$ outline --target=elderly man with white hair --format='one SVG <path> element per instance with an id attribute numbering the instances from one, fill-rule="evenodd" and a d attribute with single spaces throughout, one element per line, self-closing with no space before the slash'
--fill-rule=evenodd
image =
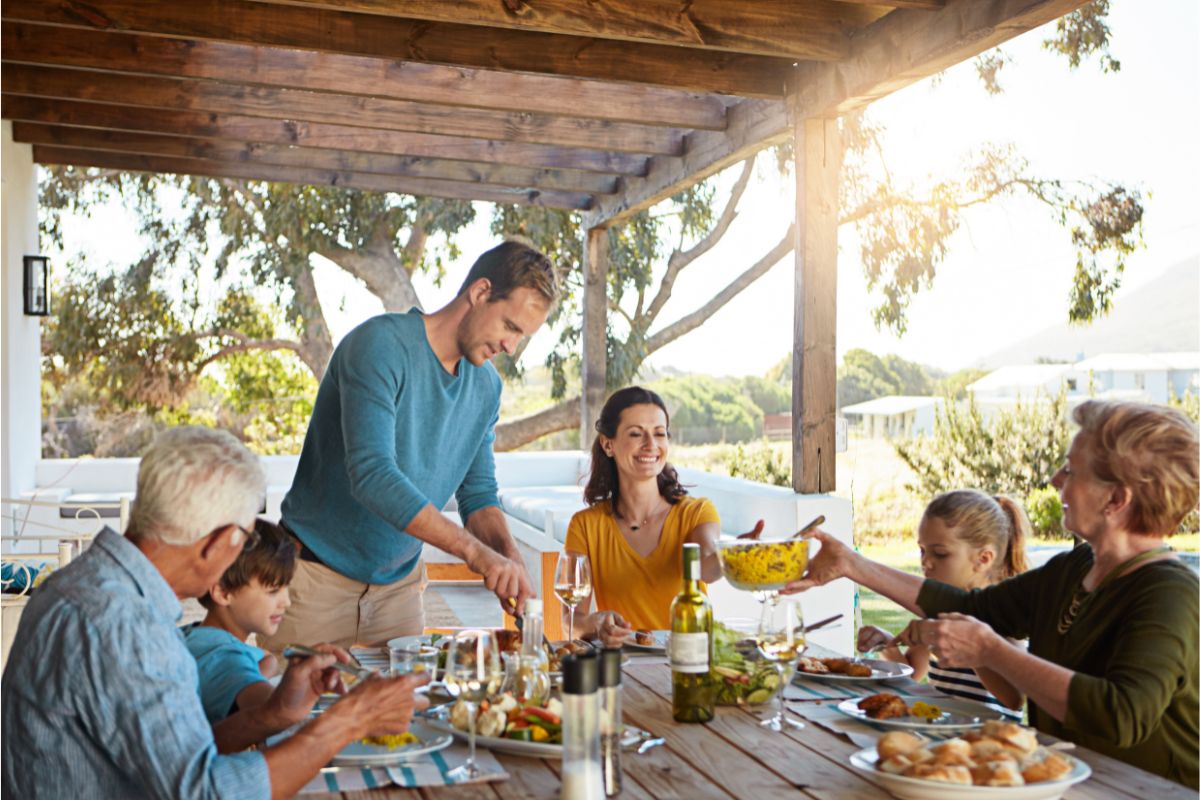
<path id="1" fill-rule="evenodd" d="M 402 732 L 425 699 L 413 695 L 417 677 L 366 680 L 322 715 L 279 744 L 259 750 L 246 749 L 306 717 L 322 691 L 340 685 L 332 664 L 349 658 L 343 650 L 325 645 L 326 655 L 292 662 L 268 702 L 209 727 L 198 695 L 196 666 L 176 627 L 181 614 L 180 598 L 201 596 L 235 559 L 250 537 L 266 481 L 256 458 L 228 433 L 202 428 L 179 428 L 160 435 L 141 461 L 136 497 L 126 537 L 105 528 L 81 557 L 52 576 L 30 599 L 13 644 L 2 686 L 2 783 L 5 796 L 27 798 L 274 798 L 291 796 L 348 743 L 367 734 Z"/>

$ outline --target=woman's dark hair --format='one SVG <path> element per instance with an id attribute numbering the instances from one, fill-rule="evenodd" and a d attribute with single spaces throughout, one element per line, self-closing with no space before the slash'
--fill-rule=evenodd
<path id="1" fill-rule="evenodd" d="M 616 437 L 621 415 L 624 410 L 635 405 L 653 404 L 659 407 L 665 415 L 669 432 L 670 416 L 663 400 L 657 393 L 639 386 L 632 386 L 617 391 L 610 396 L 602 409 L 595 426 L 598 433 L 592 444 L 590 476 L 584 490 L 584 499 L 590 505 L 609 500 L 614 517 L 619 514 L 617 510 L 620 491 L 618 473 L 614 459 L 605 453 L 600 440 L 600 434 L 612 440 Z M 668 462 L 657 477 L 659 494 L 672 505 L 688 493 L 679 482 L 676 471 Z"/>

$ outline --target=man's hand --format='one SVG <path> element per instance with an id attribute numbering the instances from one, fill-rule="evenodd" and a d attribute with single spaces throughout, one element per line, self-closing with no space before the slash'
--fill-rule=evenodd
<path id="1" fill-rule="evenodd" d="M 793 594 L 823 585 L 833 580 L 849 575 L 851 564 L 855 554 L 852 550 L 835 537 L 817 529 L 808 538 L 817 540 L 821 546 L 816 556 L 810 560 L 805 574 L 801 579 L 791 582 L 781 590 L 781 594 Z"/>
<path id="2" fill-rule="evenodd" d="M 363 681 L 327 711 L 326 715 L 337 714 L 352 719 L 356 727 L 361 731 L 360 736 L 380 736 L 402 733 L 408 729 L 414 713 L 428 707 L 429 701 L 425 695 L 415 695 L 414 690 L 430 681 L 430 674 L 417 672 L 397 677 L 374 676 Z"/>
<path id="3" fill-rule="evenodd" d="M 914 620 L 900 636 L 906 643 L 927 645 L 937 658 L 940 665 L 948 667 L 974 667 L 986 666 L 990 649 L 998 644 L 1004 644 L 1004 640 L 987 624 L 973 617 L 957 613 L 942 613 L 936 619 Z"/>
<path id="4" fill-rule="evenodd" d="M 883 646 L 888 645 L 892 642 L 894 638 L 890 632 L 876 626 L 864 626 L 858 631 L 857 642 L 857 648 L 859 652 L 867 652 Z"/>
<path id="5" fill-rule="evenodd" d="M 259 669 L 264 678 L 269 679 L 279 674 L 279 664 L 277 658 L 271 653 L 266 653 L 264 657 L 259 662 Z"/>
<path id="6" fill-rule="evenodd" d="M 525 566 L 519 559 L 515 560 L 504 557 L 480 541 L 473 549 L 467 565 L 471 570 L 483 576 L 485 586 L 497 596 L 505 613 L 523 614 L 525 600 L 534 596 L 531 580 Z M 515 605 L 510 599 L 515 598 Z"/>

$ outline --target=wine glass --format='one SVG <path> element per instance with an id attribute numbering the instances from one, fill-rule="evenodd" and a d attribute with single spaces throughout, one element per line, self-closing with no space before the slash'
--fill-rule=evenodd
<path id="1" fill-rule="evenodd" d="M 495 637 L 491 632 L 482 630 L 465 630 L 456 634 L 451 641 L 444 674 L 444 682 L 450 694 L 467 705 L 469 755 L 466 763 L 448 772 L 447 776 L 456 782 L 473 781 L 486 774 L 476 765 L 475 756 L 476 717 L 479 703 L 491 696 L 497 694 L 503 678 L 500 659 L 500 649 Z"/>
<path id="2" fill-rule="evenodd" d="M 763 607 L 764 613 L 756 638 L 757 651 L 761 658 L 776 665 L 780 672 L 781 688 L 776 697 L 776 713 L 771 717 L 762 721 L 762 725 L 774 731 L 783 731 L 785 724 L 797 728 L 804 728 L 804 723 L 784 715 L 784 695 L 794 673 L 796 662 L 806 649 L 803 615 L 800 603 L 792 598 L 781 602 L 778 593 L 773 599 Z"/>
<path id="3" fill-rule="evenodd" d="M 592 586 L 591 566 L 586 554 L 564 551 L 559 556 L 556 567 L 554 583 L 556 595 L 569 610 L 569 642 L 574 640 L 574 624 L 575 608 L 591 594 Z"/>

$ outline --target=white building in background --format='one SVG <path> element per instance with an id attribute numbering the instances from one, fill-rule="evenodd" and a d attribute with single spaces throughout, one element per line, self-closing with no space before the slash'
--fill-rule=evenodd
<path id="1" fill-rule="evenodd" d="M 1200 351 L 1144 354 L 1102 354 L 1070 364 L 1041 364 L 1004 366 L 967 386 L 985 420 L 1002 410 L 1010 410 L 1017 405 L 1048 401 L 1065 388 L 1068 411 L 1091 398 L 1167 404 L 1172 397 L 1182 397 L 1187 394 L 1200 395 Z M 888 396 L 844 407 L 840 411 L 857 434 L 873 438 L 907 438 L 932 433 L 937 411 L 943 402 L 941 398 L 925 396 Z"/>
<path id="2" fill-rule="evenodd" d="M 943 402 L 942 398 L 926 396 L 888 396 L 843 407 L 840 412 L 847 420 L 850 427 L 861 435 L 872 438 L 907 438 L 932 433 L 936 412 Z"/>

